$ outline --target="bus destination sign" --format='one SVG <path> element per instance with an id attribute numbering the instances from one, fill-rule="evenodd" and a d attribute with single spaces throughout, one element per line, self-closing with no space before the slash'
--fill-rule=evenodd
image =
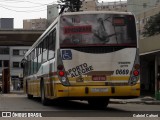
<path id="1" fill-rule="evenodd" d="M 92 31 L 92 26 L 90 25 L 86 25 L 88 26 L 68 26 L 64 27 L 64 34 L 82 34 L 91 33 Z"/>

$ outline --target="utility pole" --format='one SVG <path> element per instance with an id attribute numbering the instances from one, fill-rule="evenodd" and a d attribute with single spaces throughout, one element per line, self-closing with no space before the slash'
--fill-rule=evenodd
<path id="1" fill-rule="evenodd" d="M 63 4 L 62 6 L 61 4 L 61 9 L 60 14 L 65 10 L 63 9 L 68 8 L 68 11 L 73 12 L 78 12 L 80 10 L 82 3 L 82 1 L 80 0 L 60 0 Z"/>

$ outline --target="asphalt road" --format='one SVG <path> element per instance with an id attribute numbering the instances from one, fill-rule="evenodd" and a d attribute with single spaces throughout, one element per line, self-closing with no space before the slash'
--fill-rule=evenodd
<path id="1" fill-rule="evenodd" d="M 133 117 L 137 118 L 137 115 L 146 115 L 144 116 L 146 117 L 142 116 L 141 118 L 149 119 L 149 115 L 155 115 L 154 117 L 152 116 L 151 116 L 153 120 L 154 119 L 158 120 L 158 118 L 155 118 L 157 114 L 159 118 L 160 116 L 160 105 L 156 105 L 136 104 L 109 104 L 107 108 L 105 109 L 101 109 L 92 107 L 87 104 L 87 102 L 81 101 L 67 101 L 56 104 L 51 103 L 49 106 L 43 106 L 41 103 L 39 98 L 29 99 L 23 94 L 7 94 L 3 95 L 0 95 L 0 111 L 2 112 L 6 111 L 18 113 L 25 113 L 32 112 L 39 113 L 43 116 L 41 117 L 56 117 L 57 120 L 61 117 L 63 119 L 67 117 L 67 119 L 69 118 L 77 120 L 81 119 L 78 117 L 83 117 L 84 120 L 90 120 L 92 117 L 92 120 L 93 120 L 99 117 L 103 118 L 110 117 L 114 120 L 114 116 L 116 120 L 122 119 L 120 118 L 123 117 L 123 120 L 127 119 L 125 118 L 128 117 Z"/>

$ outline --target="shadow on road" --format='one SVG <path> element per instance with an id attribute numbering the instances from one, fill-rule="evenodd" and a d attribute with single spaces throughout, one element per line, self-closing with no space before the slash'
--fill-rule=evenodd
<path id="1" fill-rule="evenodd" d="M 81 101 L 75 100 L 77 101 L 65 100 L 56 100 L 58 101 L 53 100 L 51 102 L 50 100 L 48 106 L 53 107 L 55 108 L 53 109 L 57 109 L 70 110 L 94 110 L 98 111 L 96 110 L 101 111 L 109 111 L 113 112 L 111 111 L 117 112 L 115 111 L 120 112 L 129 112 L 124 110 L 118 109 L 116 109 L 111 107 L 101 108 L 97 108 L 93 106 L 91 106 L 85 101 Z M 41 105 L 41 99 L 39 98 L 33 98 L 33 101 L 39 102 Z"/>
<path id="2" fill-rule="evenodd" d="M 86 102 L 76 101 L 69 101 L 65 100 L 67 101 L 50 101 L 49 107 L 54 109 L 52 110 L 54 111 L 46 111 L 48 112 L 44 115 L 51 116 L 55 116 L 59 117 L 61 116 L 65 117 L 63 116 L 70 117 L 109 117 L 109 116 L 111 117 L 116 116 L 114 117 L 119 116 L 123 117 L 126 116 L 132 116 L 133 112 L 129 111 L 127 111 L 120 109 L 110 107 L 102 108 L 104 109 L 100 108 L 96 108 L 91 106 Z M 33 98 L 33 101 L 38 102 L 40 105 L 41 103 L 41 102 L 40 98 Z M 55 110 L 56 108 L 56 112 Z"/>

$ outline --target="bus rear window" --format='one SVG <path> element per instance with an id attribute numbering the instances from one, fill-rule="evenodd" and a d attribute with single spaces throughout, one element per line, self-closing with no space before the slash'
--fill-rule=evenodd
<path id="1" fill-rule="evenodd" d="M 136 46 L 137 39 L 136 36 L 136 29 L 135 20 L 133 15 L 113 14 L 85 14 L 81 15 L 65 15 L 61 17 L 60 22 L 60 45 L 63 46 L 111 46 Z"/>

